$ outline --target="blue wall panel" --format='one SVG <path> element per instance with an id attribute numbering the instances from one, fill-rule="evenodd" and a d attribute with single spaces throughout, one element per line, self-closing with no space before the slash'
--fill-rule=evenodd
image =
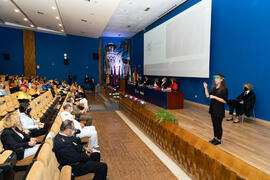
<path id="1" fill-rule="evenodd" d="M 91 78 L 93 75 L 98 83 L 98 60 L 93 60 L 93 53 L 98 53 L 99 40 L 94 38 L 89 38 L 69 35 L 65 36 L 54 35 L 42 33 L 36 33 L 36 64 L 41 66 L 37 71 L 37 75 L 38 74 L 42 77 L 47 77 L 49 80 L 55 77 L 61 80 L 66 80 L 69 72 L 71 72 L 73 76 L 77 76 L 78 83 L 83 84 L 85 74 L 88 74 Z M 69 61 L 69 65 L 64 65 L 64 53 L 66 53 Z"/>
<path id="2" fill-rule="evenodd" d="M 24 62 L 23 41 L 23 34 L 22 30 L 15 29 L 11 28 L 0 27 L 0 74 L 6 74 L 15 75 L 19 74 L 19 75 L 24 73 Z M 6 53 L 10 55 L 10 60 L 8 61 L 3 59 L 3 54 L 7 54 Z"/>

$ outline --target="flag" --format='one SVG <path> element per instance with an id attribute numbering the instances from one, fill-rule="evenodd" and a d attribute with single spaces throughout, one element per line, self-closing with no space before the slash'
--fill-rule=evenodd
<path id="1" fill-rule="evenodd" d="M 114 65 L 114 69 L 113 80 L 113 84 L 116 85 L 116 70 Z"/>

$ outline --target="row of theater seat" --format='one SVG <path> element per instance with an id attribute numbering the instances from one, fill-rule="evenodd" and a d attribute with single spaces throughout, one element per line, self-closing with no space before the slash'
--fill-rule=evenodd
<path id="1" fill-rule="evenodd" d="M 53 147 L 53 141 L 54 137 L 58 134 L 62 121 L 60 114 L 58 114 L 54 121 L 48 134 L 47 134 L 45 142 L 40 149 L 40 150 L 37 155 L 37 157 L 27 173 L 25 175 L 24 179 L 29 180 L 33 180 L 37 179 L 42 180 L 62 180 L 71 179 L 71 166 L 66 166 L 62 168 L 61 173 L 58 168 L 59 164 L 57 160 L 54 152 L 52 151 Z M 59 111 L 61 113 L 63 110 L 63 106 L 65 103 L 68 96 L 69 95 L 67 95 Z"/>
<path id="2" fill-rule="evenodd" d="M 35 179 L 44 180 L 70 180 L 71 178 L 71 166 L 65 166 L 61 169 L 61 173 L 58 168 L 59 164 L 57 160 L 54 152 L 52 151 L 53 147 L 53 141 L 54 137 L 58 134 L 62 121 L 60 114 L 58 114 L 53 124 L 52 125 L 50 130 L 46 137 L 45 143 L 41 146 L 40 150 L 37 155 L 37 157 L 27 173 L 25 175 L 24 179 L 29 180 L 37 180 Z M 68 96 L 69 95 L 67 95 L 59 111 L 60 112 L 64 111 L 63 110 L 63 106 L 65 103 Z"/>
<path id="3" fill-rule="evenodd" d="M 51 91 L 47 91 L 47 92 L 36 98 L 35 101 L 31 101 L 30 104 L 31 109 L 32 107 L 31 115 L 36 118 L 41 120 L 47 117 L 48 113 L 53 109 L 59 100 L 59 97 L 57 97 L 53 98 Z M 3 174 L 1 171 L 7 171 L 11 169 L 12 169 L 14 165 L 17 170 L 24 169 L 25 169 L 25 167 L 30 165 L 33 161 L 34 155 L 18 161 L 16 161 L 16 157 L 15 153 L 9 150 L 4 151 L 1 141 L 0 142 L 0 152 L 2 152 L 0 156 L 0 179 Z M 41 142 L 43 141 L 45 136 L 44 135 L 36 138 L 39 140 L 37 141 Z M 4 129 L 3 122 L 4 121 L 0 121 L 0 132 Z M 15 110 L 17 106 L 12 107 L 15 108 L 12 110 Z M 26 130 L 26 134 L 30 131 Z M 7 101 L 6 100 L 5 105 L 6 103 L 11 101 Z M 17 127 L 20 128 L 21 130 L 21 127 Z"/>

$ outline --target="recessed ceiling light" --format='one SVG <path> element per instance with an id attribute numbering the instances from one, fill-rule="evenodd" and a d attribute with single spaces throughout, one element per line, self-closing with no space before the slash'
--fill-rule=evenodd
<path id="1" fill-rule="evenodd" d="M 60 27 L 62 27 L 62 24 L 59 24 Z"/>
<path id="2" fill-rule="evenodd" d="M 54 6 L 52 6 L 52 9 L 55 10 L 57 8 Z"/>
<path id="3" fill-rule="evenodd" d="M 13 10 L 17 13 L 19 13 L 21 11 L 18 9 Z"/>
<path id="4" fill-rule="evenodd" d="M 28 21 L 28 19 L 26 18 L 24 18 L 24 21 Z"/>
<path id="5" fill-rule="evenodd" d="M 59 17 L 57 15 L 56 19 L 59 20 Z"/>
<path id="6" fill-rule="evenodd" d="M 147 11 L 151 8 L 148 7 L 143 11 Z"/>
<path id="7" fill-rule="evenodd" d="M 43 15 L 44 15 L 44 13 L 40 11 L 37 11 L 38 14 Z"/>
<path id="8" fill-rule="evenodd" d="M 29 26 L 34 27 L 34 25 L 32 24 Z"/>
<path id="9" fill-rule="evenodd" d="M 61 28 L 61 32 L 64 32 L 63 28 L 62 30 Z"/>

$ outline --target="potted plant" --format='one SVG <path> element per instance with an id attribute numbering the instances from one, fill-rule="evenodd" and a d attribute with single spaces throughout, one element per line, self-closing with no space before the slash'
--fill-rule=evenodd
<path id="1" fill-rule="evenodd" d="M 158 123 L 163 123 L 161 122 L 167 121 L 172 123 L 176 123 L 177 121 L 176 117 L 167 110 L 162 109 L 156 112 L 155 113 L 156 116 L 158 120 Z"/>

